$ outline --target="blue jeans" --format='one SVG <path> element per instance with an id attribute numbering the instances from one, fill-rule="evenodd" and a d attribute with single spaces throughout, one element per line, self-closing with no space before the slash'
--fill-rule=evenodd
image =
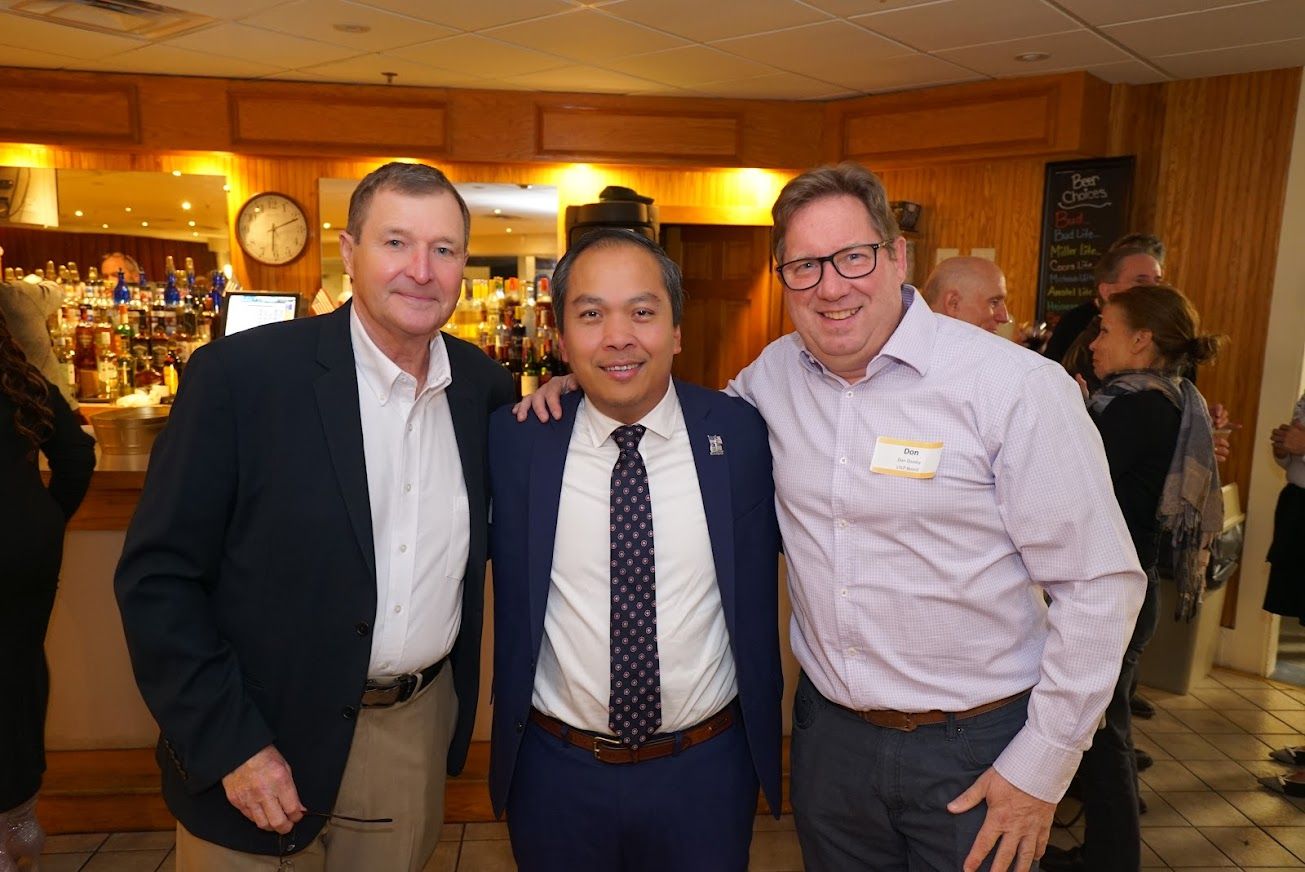
<path id="1" fill-rule="evenodd" d="M 926 870 L 958 872 L 986 817 L 986 803 L 962 814 L 952 814 L 945 807 L 987 770 L 1027 721 L 1027 694 L 1000 708 L 975 717 L 919 727 L 909 732 L 874 726 L 823 698 L 804 674 L 799 679 L 794 706 L 791 757 L 791 796 L 805 866 L 811 872 Z M 980 868 L 989 869 L 991 856 Z"/>

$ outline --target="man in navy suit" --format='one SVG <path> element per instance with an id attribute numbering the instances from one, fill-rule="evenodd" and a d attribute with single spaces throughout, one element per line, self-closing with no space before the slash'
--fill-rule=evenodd
<path id="1" fill-rule="evenodd" d="M 565 398 L 561 420 L 518 424 L 505 407 L 490 419 L 491 551 L 495 589 L 495 689 L 490 786 L 495 813 L 506 811 L 516 861 L 522 870 L 746 870 L 759 783 L 776 814 L 780 801 L 781 692 L 776 579 L 779 542 L 766 426 L 755 409 L 740 400 L 671 379 L 671 365 L 679 347 L 683 292 L 678 268 L 655 244 L 628 231 L 609 229 L 588 234 L 560 261 L 552 282 L 563 355 L 584 391 Z"/>

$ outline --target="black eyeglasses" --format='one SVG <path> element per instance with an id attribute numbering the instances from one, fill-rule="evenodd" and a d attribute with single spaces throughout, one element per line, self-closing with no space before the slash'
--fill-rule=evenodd
<path id="1" fill-rule="evenodd" d="M 332 820 L 366 824 L 389 824 L 394 822 L 392 818 L 363 818 L 337 814 L 306 811 L 303 817 L 318 817 Z M 278 834 L 278 862 L 277 872 L 285 872 L 294 868 L 291 854 L 295 849 L 295 843 L 291 841 L 287 843 L 287 835 Z"/>
<path id="2" fill-rule="evenodd" d="M 889 242 L 877 242 L 850 246 L 827 256 L 796 259 L 779 265 L 776 270 L 785 286 L 791 291 L 802 291 L 810 289 L 819 284 L 823 276 L 824 265 L 827 261 L 841 277 L 848 279 L 863 278 L 876 270 L 878 250 Z"/>

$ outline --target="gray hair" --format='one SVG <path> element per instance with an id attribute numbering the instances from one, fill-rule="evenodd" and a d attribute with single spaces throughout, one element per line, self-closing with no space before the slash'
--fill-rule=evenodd
<path id="1" fill-rule="evenodd" d="M 464 254 L 469 245 L 470 227 L 470 212 L 463 198 L 443 172 L 436 168 L 421 163 L 391 162 L 376 169 L 362 179 L 351 196 L 349 207 L 346 231 L 354 240 L 359 240 L 372 197 L 380 191 L 391 190 L 410 196 L 420 196 L 447 193 L 453 197 L 461 212 L 464 228 Z"/>
<path id="2" fill-rule="evenodd" d="M 661 247 L 643 235 L 624 228 L 606 227 L 589 231 L 570 247 L 558 263 L 552 277 L 551 290 L 556 321 L 559 331 L 563 330 L 563 311 L 575 262 L 588 250 L 627 245 L 647 251 L 657 260 L 671 305 L 673 326 L 679 326 L 682 318 L 685 294 L 683 289 L 682 274 L 679 265 L 669 258 Z"/>

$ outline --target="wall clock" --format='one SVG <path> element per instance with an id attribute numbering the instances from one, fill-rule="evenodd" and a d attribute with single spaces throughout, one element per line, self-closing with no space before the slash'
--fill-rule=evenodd
<path id="1" fill-rule="evenodd" d="M 291 198 L 280 193 L 266 192 L 251 197 L 240 209 L 236 224 L 237 241 L 245 254 L 262 264 L 277 266 L 288 264 L 300 256 L 307 247 L 309 232 L 307 217 L 303 209 Z"/>

